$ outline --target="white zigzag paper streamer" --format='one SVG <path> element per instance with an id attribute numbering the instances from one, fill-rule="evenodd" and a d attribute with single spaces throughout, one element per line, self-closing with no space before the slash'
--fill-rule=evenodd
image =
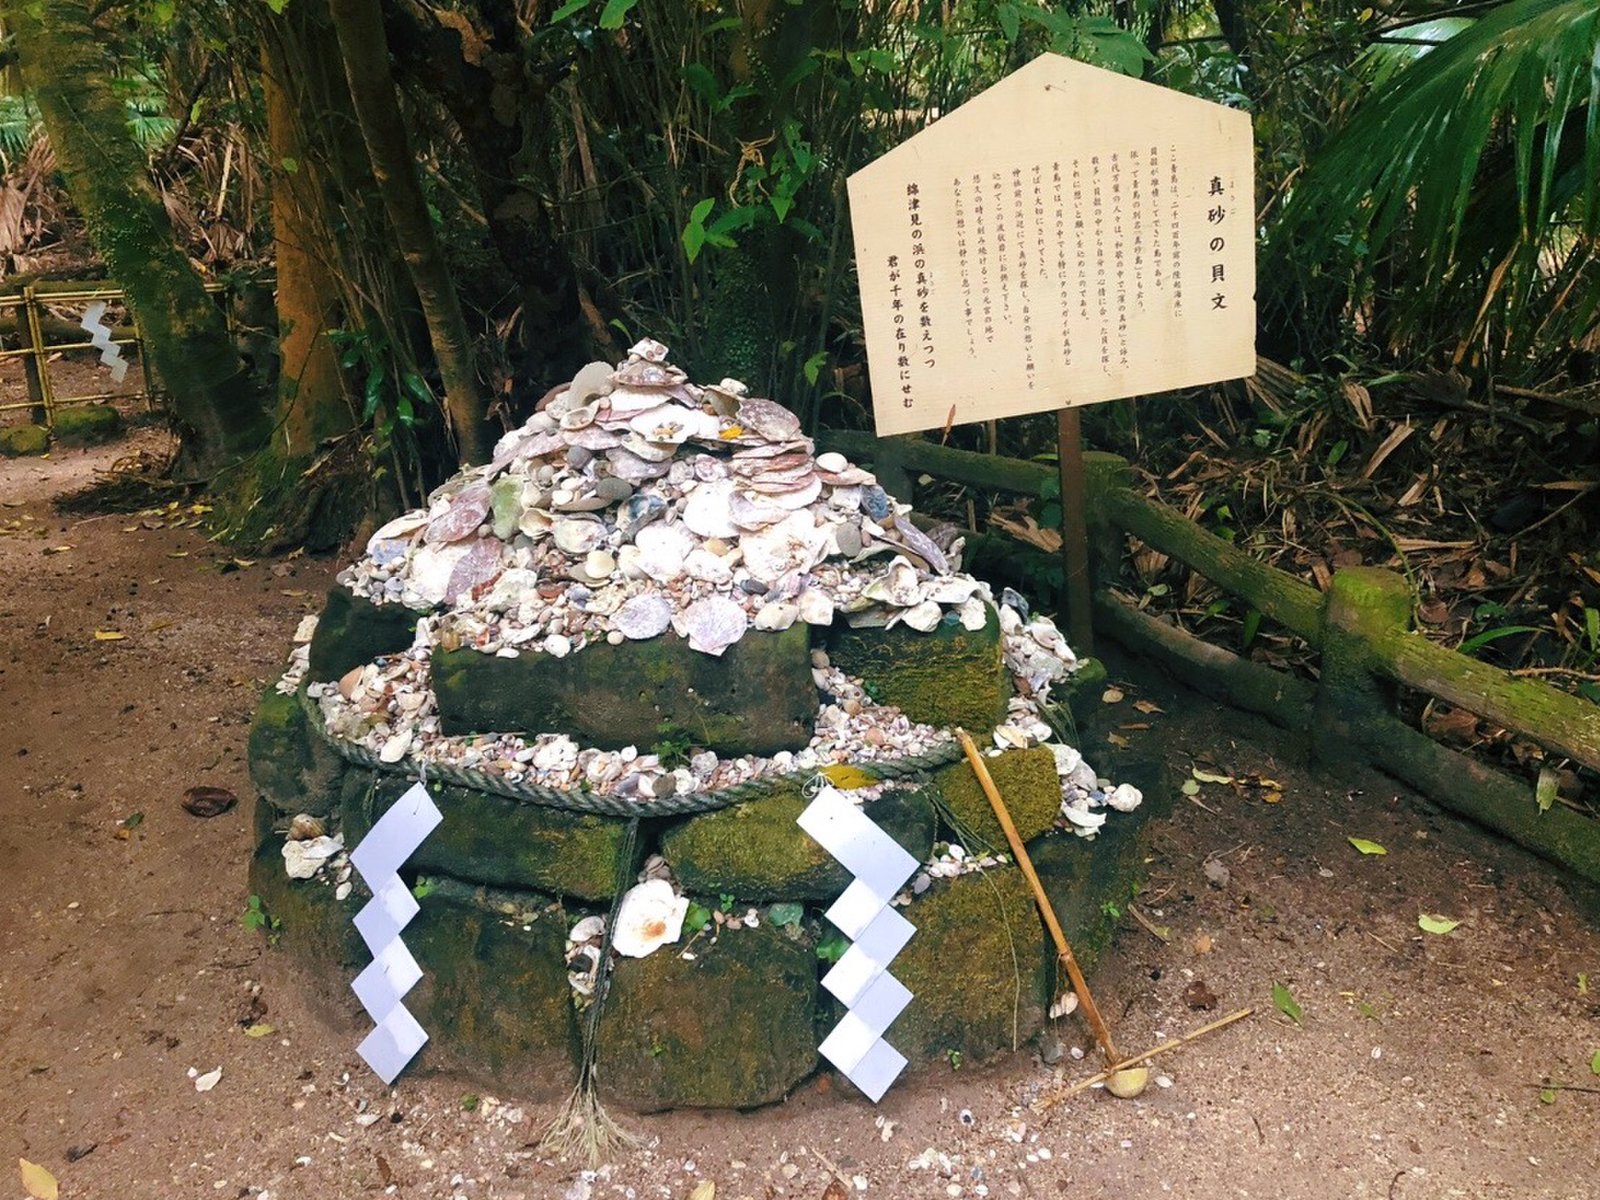
<path id="1" fill-rule="evenodd" d="M 421 908 L 397 871 L 444 818 L 420 782 L 403 794 L 378 820 L 349 857 L 374 895 L 353 920 L 374 959 L 352 982 L 353 991 L 377 1025 L 357 1047 L 362 1059 L 389 1085 L 427 1040 L 429 1036 L 402 1003 L 403 996 L 420 980 L 423 972 L 399 935 Z"/>
<path id="2" fill-rule="evenodd" d="M 824 977 L 821 984 L 847 1007 L 846 1014 L 819 1046 L 819 1052 L 875 1103 L 879 1100 L 908 1062 L 882 1035 L 910 1001 L 913 994 L 887 971 L 888 965 L 913 936 L 915 929 L 889 902 L 918 868 L 916 860 L 837 789 L 824 786 L 796 823 L 856 877 L 825 914 L 853 943 Z"/>
<path id="3" fill-rule="evenodd" d="M 121 353 L 121 348 L 111 340 L 111 329 L 101 321 L 108 306 L 103 302 L 97 301 L 87 307 L 80 323 L 81 327 L 90 334 L 92 345 L 101 351 L 100 359 L 103 364 L 109 367 L 112 380 L 118 383 L 123 382 L 129 365 Z"/>

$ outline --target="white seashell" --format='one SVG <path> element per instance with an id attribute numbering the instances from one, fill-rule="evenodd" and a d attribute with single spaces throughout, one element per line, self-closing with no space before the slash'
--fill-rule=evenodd
<path id="1" fill-rule="evenodd" d="M 1107 803 L 1114 809 L 1121 812 L 1130 812 L 1139 807 L 1143 799 L 1142 791 L 1130 784 L 1124 783 L 1118 785 L 1107 794 Z"/>
<path id="2" fill-rule="evenodd" d="M 732 519 L 730 508 L 734 491 L 734 483 L 729 480 L 717 480 L 698 484 L 687 495 L 682 514 L 683 523 L 693 532 L 703 538 L 732 538 L 738 536 L 739 528 Z"/>
<path id="3" fill-rule="evenodd" d="M 726 559 L 717 555 L 703 545 L 690 552 L 684 563 L 684 570 L 689 577 L 706 582 L 720 584 L 732 583 L 733 578 L 732 564 Z"/>
<path id="4" fill-rule="evenodd" d="M 578 747 L 572 740 L 564 735 L 557 735 L 538 746 L 532 758 L 532 765 L 541 770 L 548 771 L 570 771 L 577 763 Z"/>
<path id="5" fill-rule="evenodd" d="M 835 452 L 827 452 L 817 456 L 815 461 L 818 469 L 836 474 L 845 470 L 850 466 L 849 460 L 842 454 Z"/>
<path id="6" fill-rule="evenodd" d="M 961 625 L 965 630 L 973 632 L 981 631 L 987 625 L 988 607 L 983 600 L 975 596 L 963 602 L 958 610 Z"/>
<path id="7" fill-rule="evenodd" d="M 943 610 L 939 604 L 927 599 L 904 612 L 903 621 L 912 628 L 925 633 L 933 631 L 942 622 Z"/>
<path id="8" fill-rule="evenodd" d="M 1054 755 L 1057 773 L 1064 778 L 1070 777 L 1083 762 L 1082 755 L 1076 748 L 1058 743 L 1051 743 L 1049 747 Z"/>
<path id="9" fill-rule="evenodd" d="M 835 606 L 832 596 L 820 587 L 808 587 L 800 592 L 796 599 L 799 617 L 807 623 L 816 626 L 830 626 L 835 616 Z"/>
<path id="10" fill-rule="evenodd" d="M 780 631 L 788 629 L 800 616 L 799 606 L 793 603 L 775 601 L 765 605 L 756 613 L 753 624 L 756 629 L 766 631 Z"/>
<path id="11" fill-rule="evenodd" d="M 290 878 L 303 880 L 313 878 L 328 860 L 343 850 L 342 837 L 323 836 L 314 839 L 286 841 L 282 849 L 286 872 Z"/>
<path id="12" fill-rule="evenodd" d="M 412 733 L 408 730 L 404 730 L 389 737 L 381 748 L 379 756 L 382 762 L 391 764 L 399 762 L 410 751 L 412 744 Z"/>
<path id="13" fill-rule="evenodd" d="M 544 642 L 544 652 L 555 658 L 564 658 L 572 651 L 572 644 L 569 638 L 560 634 L 552 634 Z"/>
<path id="14" fill-rule="evenodd" d="M 670 881 L 655 879 L 635 886 L 624 895 L 618 909 L 613 939 L 613 947 L 621 955 L 638 958 L 648 955 L 663 945 L 676 943 L 680 936 L 689 901 L 675 894 Z"/>
<path id="15" fill-rule="evenodd" d="M 600 580 L 608 578 L 616 568 L 616 558 L 606 550 L 597 550 L 590 551 L 584 562 L 584 571 L 591 579 Z"/>
<path id="16" fill-rule="evenodd" d="M 788 515 L 781 521 L 758 532 L 745 534 L 741 542 L 746 567 L 757 580 L 771 584 L 790 573 L 809 571 L 825 554 L 830 538 L 830 528 L 816 526 L 813 515 L 806 509 Z"/>
<path id="17" fill-rule="evenodd" d="M 567 389 L 568 396 L 573 403 L 581 405 L 586 404 L 592 399 L 607 395 L 612 389 L 611 378 L 613 368 L 610 364 L 596 361 L 585 365 L 574 377 Z"/>
<path id="18" fill-rule="evenodd" d="M 353 889 L 353 884 L 348 881 L 337 884 L 334 894 L 336 901 L 342 901 L 348 898 Z"/>
<path id="19" fill-rule="evenodd" d="M 897 557 L 891 562 L 883 578 L 885 598 L 891 603 L 901 607 L 911 607 L 919 602 L 921 589 L 918 573 L 905 558 Z"/>
<path id="20" fill-rule="evenodd" d="M 730 646 L 738 642 L 748 628 L 749 619 L 743 608 L 736 602 L 724 596 L 714 595 L 694 602 L 675 617 L 673 623 L 680 635 L 686 637 L 692 649 L 719 656 Z"/>
<path id="21" fill-rule="evenodd" d="M 418 601 L 417 607 L 430 607 L 443 603 L 454 567 L 469 550 L 469 544 L 459 542 L 443 545 L 423 545 L 413 554 L 406 580 L 407 603 Z"/>
<path id="22" fill-rule="evenodd" d="M 574 432 L 593 424 L 598 410 L 597 404 L 580 404 L 569 409 L 559 417 L 559 425 L 562 430 Z"/>
<path id="23" fill-rule="evenodd" d="M 598 518 L 574 516 L 560 519 L 553 524 L 552 533 L 556 545 L 568 554 L 573 556 L 584 555 L 599 547 L 606 540 L 607 530 Z"/>
<path id="24" fill-rule="evenodd" d="M 1069 822 L 1080 829 L 1087 830 L 1097 830 L 1103 826 L 1107 819 L 1106 814 L 1093 812 L 1073 806 L 1063 805 L 1062 812 Z"/>
<path id="25" fill-rule="evenodd" d="M 677 404 L 663 404 L 636 414 L 629 422 L 629 429 L 653 444 L 668 444 L 676 446 L 691 437 L 716 438 L 720 424 L 716 417 L 697 409 L 689 409 Z"/>
<path id="26" fill-rule="evenodd" d="M 672 624 L 673 611 L 671 603 L 659 593 L 648 592 L 633 597 L 624 603 L 612 617 L 611 628 L 630 640 L 642 640 L 658 636 L 666 631 Z"/>
<path id="27" fill-rule="evenodd" d="M 654 363 L 663 363 L 668 358 L 669 350 L 667 346 L 653 339 L 643 338 L 629 349 L 630 356 L 638 357 Z"/>
<path id="28" fill-rule="evenodd" d="M 693 535 L 682 526 L 656 523 L 645 527 L 635 534 L 634 543 L 640 554 L 638 566 L 648 576 L 660 582 L 668 582 L 683 574 L 684 561 L 695 545 Z"/>
<path id="29" fill-rule="evenodd" d="M 605 918 L 598 915 L 591 915 L 582 918 L 574 925 L 568 935 L 568 942 L 574 944 L 590 941 L 603 936 L 605 925 Z"/>
<path id="30" fill-rule="evenodd" d="M 554 524 L 554 519 L 549 513 L 534 507 L 526 507 L 517 521 L 518 532 L 531 539 L 538 540 L 549 534 Z"/>
<path id="31" fill-rule="evenodd" d="M 993 734 L 995 744 L 1002 749 L 1011 748 L 1026 748 L 1032 743 L 1026 732 L 1014 725 L 1003 724 L 996 727 Z"/>

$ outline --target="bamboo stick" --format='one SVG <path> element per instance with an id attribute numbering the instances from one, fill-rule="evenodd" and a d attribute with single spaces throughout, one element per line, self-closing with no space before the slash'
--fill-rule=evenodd
<path id="1" fill-rule="evenodd" d="M 1003 830 L 1019 865 L 1030 885 L 1045 922 L 1068 973 L 1085 1015 L 1107 1061 L 1114 1061 L 1119 1057 L 1110 1032 L 1095 1003 L 1079 966 L 1006 807 L 976 746 L 965 730 L 957 728 L 956 734 Z"/>
<path id="2" fill-rule="evenodd" d="M 1119 1071 L 1135 1065 L 1166 1051 L 1185 1045 L 1209 1033 L 1234 1023 L 1252 1014 L 1255 1009 L 1247 1007 L 1203 1026 L 1178 1039 L 1171 1039 L 1143 1053 L 1118 1061 L 1086 1079 L 1035 1101 L 1032 1106 L 1036 1112 L 1044 1112 L 1073 1095 L 1108 1079 Z"/>

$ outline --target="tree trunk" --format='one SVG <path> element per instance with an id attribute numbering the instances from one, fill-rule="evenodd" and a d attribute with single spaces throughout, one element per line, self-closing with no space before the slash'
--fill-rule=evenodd
<path id="1" fill-rule="evenodd" d="M 273 173 L 271 208 L 275 247 L 279 339 L 278 432 L 286 458 L 308 457 L 323 440 L 349 432 L 357 423 L 357 412 L 350 403 L 336 352 L 326 332 L 344 323 L 335 271 L 337 259 L 325 230 L 323 214 L 329 211 L 329 186 L 324 165 L 307 143 L 303 122 L 327 111 L 318 101 L 319 81 L 295 77 L 280 38 L 269 35 L 264 40 L 263 86 Z M 276 19 L 295 26 L 277 31 L 291 38 L 319 61 L 302 65 L 306 70 L 323 65 L 316 43 L 317 35 L 331 35 L 324 10 L 318 22 L 310 4 L 298 4 Z"/>
<path id="2" fill-rule="evenodd" d="M 331 0 L 330 7 L 358 120 L 389 221 L 420 298 L 445 393 L 445 406 L 463 464 L 486 462 L 492 443 L 486 421 L 484 396 L 474 366 L 470 339 L 458 298 L 432 226 L 399 107 L 377 0 Z"/>
<path id="3" fill-rule="evenodd" d="M 222 312 L 205 291 L 202 281 L 177 244 L 165 209 L 147 174 L 144 157 L 128 131 L 123 101 L 114 89 L 112 68 L 92 23 L 87 0 L 6 0 L 0 11 L 18 39 L 23 80 L 32 91 L 69 193 L 86 223 L 92 241 L 124 292 L 155 370 L 170 393 L 183 442 L 178 467 L 183 474 L 209 475 L 262 446 L 268 427 L 265 410 L 228 333 Z"/>

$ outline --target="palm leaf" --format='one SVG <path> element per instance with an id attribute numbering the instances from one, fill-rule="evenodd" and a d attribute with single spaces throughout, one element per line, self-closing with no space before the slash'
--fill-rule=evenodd
<path id="1" fill-rule="evenodd" d="M 1551 250 L 1589 257 L 1600 216 L 1600 10 L 1593 0 L 1511 0 L 1393 73 L 1366 97 L 1347 126 L 1329 141 L 1291 197 L 1272 240 L 1279 252 L 1353 274 L 1358 292 L 1378 263 L 1388 263 L 1393 276 L 1438 298 L 1459 289 L 1480 314 L 1476 329 L 1491 313 L 1507 325 L 1548 292 Z M 1592 304 L 1573 309 L 1592 315 Z"/>

